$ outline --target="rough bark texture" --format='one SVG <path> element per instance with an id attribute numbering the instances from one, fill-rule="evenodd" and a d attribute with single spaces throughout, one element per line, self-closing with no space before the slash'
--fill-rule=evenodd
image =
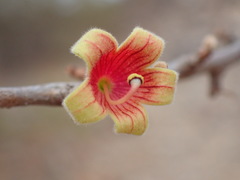
<path id="1" fill-rule="evenodd" d="M 75 87 L 80 84 L 72 82 L 68 83 L 61 82 L 59 83 L 54 83 L 39 85 L 30 86 L 22 87 L 16 87 L 0 88 L 0 107 L 3 108 L 8 108 L 16 106 L 38 105 L 61 105 L 62 101 L 67 94 Z"/>

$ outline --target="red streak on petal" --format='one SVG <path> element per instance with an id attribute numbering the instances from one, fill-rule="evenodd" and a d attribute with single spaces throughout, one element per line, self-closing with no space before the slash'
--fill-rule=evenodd
<path id="1" fill-rule="evenodd" d="M 117 106 L 116 107 L 119 111 L 127 116 L 131 119 L 131 128 L 130 133 L 131 133 L 134 127 L 134 122 L 131 116 L 123 111 Z M 130 111 L 128 110 L 127 110 L 128 112 Z M 125 107 L 124 109 L 126 110 Z M 124 107 L 123 105 L 122 107 Z"/>
<path id="2" fill-rule="evenodd" d="M 86 84 L 85 87 L 84 87 L 80 90 L 73 96 L 70 98 L 72 99 L 76 97 L 77 96 L 83 92 L 81 91 L 83 91 L 87 88 L 88 84 Z"/>
<path id="3" fill-rule="evenodd" d="M 123 48 L 125 49 L 118 49 L 117 53 L 118 53 L 116 57 L 116 59 L 120 57 L 119 56 L 121 56 L 124 51 L 127 50 L 128 50 L 128 49 L 133 42 L 136 38 L 135 36 L 127 45 L 127 46 Z M 120 54 L 119 52 L 120 50 Z M 122 58 L 120 58 L 120 59 L 121 59 Z"/>
<path id="4" fill-rule="evenodd" d="M 158 101 L 154 101 L 143 97 L 141 96 L 134 95 L 133 97 L 144 100 L 154 103 L 158 103 Z"/>
<path id="5" fill-rule="evenodd" d="M 154 71 L 146 73 L 145 72 L 144 76 L 148 76 L 153 74 L 157 74 L 155 73 L 160 74 L 167 74 L 168 76 L 169 73 L 161 71 Z"/>
<path id="6" fill-rule="evenodd" d="M 119 117 L 118 116 L 113 109 L 113 107 L 117 107 L 116 106 L 112 106 L 106 101 L 105 101 L 107 105 L 109 110 L 114 114 L 116 118 L 120 121 Z"/>
<path id="7" fill-rule="evenodd" d="M 150 60 L 142 64 L 137 67 L 134 68 L 137 69 L 143 68 L 150 64 L 155 60 L 156 60 L 156 59 L 159 55 L 161 51 L 158 51 L 160 52 L 155 54 L 157 55 L 153 56 L 155 57 Z"/>
<path id="8" fill-rule="evenodd" d="M 122 52 L 126 52 L 124 51 L 128 50 L 129 46 L 132 44 L 135 39 L 135 36 L 129 43 L 126 47 L 119 52 L 118 50 L 116 54 L 116 56 L 110 61 L 111 65 L 110 63 L 107 70 L 107 73 L 109 68 L 111 71 L 112 67 L 117 67 L 115 66 L 119 67 L 117 63 L 121 62 L 118 60 L 120 59 L 121 60 L 123 55 L 124 57 L 126 54 Z M 113 73 L 113 70 L 112 71 Z"/>
<path id="9" fill-rule="evenodd" d="M 142 109 L 140 109 L 136 106 L 135 106 L 128 102 L 126 102 L 127 104 L 138 110 L 141 114 L 143 118 L 144 122 L 144 128 L 146 128 L 146 119 L 144 113 L 140 110 Z M 136 104 L 137 106 L 138 104 L 136 102 L 132 101 L 132 103 Z"/>
<path id="10" fill-rule="evenodd" d="M 105 39 L 109 39 L 108 40 L 112 45 L 112 47 L 115 47 L 116 46 L 112 39 L 107 35 L 100 33 L 98 35 L 105 38 Z"/>
<path id="11" fill-rule="evenodd" d="M 100 99 L 100 105 L 104 107 L 107 107 L 105 106 L 105 102 L 106 100 L 105 100 L 105 96 L 103 94 L 100 94 L 100 98 L 99 99 Z M 104 100 L 105 100 L 105 101 Z"/>
<path id="12" fill-rule="evenodd" d="M 155 88 L 141 88 L 143 89 L 139 89 L 137 92 L 137 94 L 140 93 L 144 94 L 148 94 L 155 95 L 153 94 L 157 95 L 160 93 L 157 91 L 153 91 L 157 89 Z M 168 89 L 173 89 L 173 87 L 169 87 Z M 166 87 L 160 87 L 158 88 L 163 88 L 163 89 Z"/>
<path id="13" fill-rule="evenodd" d="M 134 127 L 134 121 L 132 117 L 133 116 L 130 116 L 132 125 L 132 129 L 131 129 L 130 133 L 133 131 Z M 123 107 L 124 109 L 132 114 L 135 114 L 133 112 L 128 109 L 124 106 Z"/>
<path id="14" fill-rule="evenodd" d="M 132 67 L 131 66 L 133 66 L 133 64 L 137 63 L 138 60 L 144 58 L 148 57 L 150 55 L 146 55 L 144 56 L 138 57 L 138 58 L 134 60 L 136 61 L 133 61 L 129 64 L 128 65 L 129 68 L 130 66 L 131 68 L 130 70 L 123 74 L 124 75 L 129 75 L 129 73 L 135 71 L 133 72 L 137 72 L 138 70 L 138 68 Z M 151 59 L 150 63 L 152 61 Z M 134 69 L 134 70 L 133 71 L 133 69 Z M 129 71 L 130 71 L 130 72 L 129 72 Z"/>
<path id="15" fill-rule="evenodd" d="M 103 108 L 102 112 L 100 114 L 96 114 L 96 116 L 94 117 L 101 116 L 106 110 Z"/>
<path id="16" fill-rule="evenodd" d="M 112 52 L 109 52 L 105 58 L 105 60 L 103 61 L 104 65 L 100 66 L 105 68 L 105 73 L 110 74 L 111 71 L 112 73 L 112 69 L 110 68 L 113 63 L 115 56 L 114 58 L 115 54 L 115 51 L 110 51 Z"/>
<path id="17" fill-rule="evenodd" d="M 88 58 L 89 61 L 87 62 L 90 62 L 91 66 L 93 66 L 93 63 L 90 57 L 87 53 L 83 54 Z"/>
<path id="18" fill-rule="evenodd" d="M 147 53 L 149 54 L 145 55 L 141 56 L 142 57 L 137 57 L 137 58 L 133 60 L 135 61 L 133 61 L 129 64 L 127 65 L 130 66 L 137 65 L 140 61 L 141 63 L 140 59 L 149 57 L 151 53 L 152 53 L 156 50 L 154 49 L 151 51 Z M 147 64 L 149 64 L 157 57 L 154 57 L 154 58 L 147 62 Z M 137 67 L 134 67 L 131 69 L 135 69 L 135 72 L 138 68 L 139 69 L 139 67 L 143 66 L 141 65 L 136 68 Z"/>
<path id="19" fill-rule="evenodd" d="M 104 112 L 105 114 L 105 110 L 103 108 L 103 110 L 100 114 L 96 114 L 96 115 L 91 118 L 94 119 L 99 116 L 101 116 Z"/>
<path id="20" fill-rule="evenodd" d="M 143 47 L 138 50 L 137 51 L 131 50 L 129 51 L 132 52 L 133 51 L 133 53 L 128 56 L 127 56 L 123 58 L 122 57 L 122 61 L 117 61 L 120 62 L 122 63 L 118 65 L 117 63 L 116 66 L 116 67 L 120 67 L 123 66 L 123 65 L 126 61 L 128 59 L 139 53 L 145 49 L 149 43 L 151 35 L 149 35 L 147 41 Z M 133 62 L 135 62 L 136 64 L 136 62 L 135 58 Z M 121 69 L 123 68 L 120 68 L 117 70 Z"/>
<path id="21" fill-rule="evenodd" d="M 141 97 L 143 94 L 150 95 L 160 95 L 158 94 L 160 93 L 156 92 L 147 91 L 149 92 L 144 91 L 146 92 L 143 91 L 138 92 L 141 93 Z"/>
<path id="22" fill-rule="evenodd" d="M 95 43 L 91 41 L 87 40 L 83 40 L 86 42 L 90 44 L 96 48 L 98 49 L 101 54 L 102 57 L 103 53 L 99 46 Z"/>
<path id="23" fill-rule="evenodd" d="M 144 85 L 139 88 L 167 88 L 172 89 L 174 87 L 162 85 L 148 86 L 144 86 Z"/>
<path id="24" fill-rule="evenodd" d="M 94 100 L 83 107 L 74 111 L 73 113 L 77 113 L 88 107 L 97 101 L 96 100 L 95 98 Z"/>

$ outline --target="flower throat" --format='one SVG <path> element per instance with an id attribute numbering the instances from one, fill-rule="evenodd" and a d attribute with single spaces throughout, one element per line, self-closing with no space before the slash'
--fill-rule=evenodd
<path id="1" fill-rule="evenodd" d="M 133 94 L 137 91 L 139 87 L 143 84 L 144 80 L 143 76 L 142 76 L 138 74 L 134 73 L 130 75 L 129 75 L 127 79 L 127 80 L 128 83 L 131 87 L 127 93 L 122 97 L 116 100 L 111 99 L 110 95 L 111 89 L 112 91 L 112 86 L 110 80 L 106 78 L 105 77 L 100 79 L 98 83 L 98 86 L 101 92 L 103 92 L 107 101 L 112 105 L 117 105 L 121 104 L 125 102 L 132 97 Z"/>

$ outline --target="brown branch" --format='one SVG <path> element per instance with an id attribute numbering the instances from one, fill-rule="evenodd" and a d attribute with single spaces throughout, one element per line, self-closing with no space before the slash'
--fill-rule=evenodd
<path id="1" fill-rule="evenodd" d="M 67 94 L 75 87 L 79 85 L 79 83 L 71 82 L 69 83 L 62 82 L 58 83 L 52 83 L 40 85 L 22 87 L 18 87 L 0 88 L 0 108 L 8 108 L 16 106 L 38 105 L 61 105 L 62 101 Z"/>
<path id="2" fill-rule="evenodd" d="M 208 38 L 205 38 L 205 39 L 202 44 L 202 45 L 196 53 L 191 55 L 186 55 L 182 57 L 179 59 L 174 60 L 174 62 L 181 62 L 183 66 L 176 68 L 180 68 L 182 69 L 177 71 L 180 72 L 181 77 L 189 76 L 192 74 L 194 74 L 199 67 L 206 62 L 207 58 L 211 55 L 216 45 L 217 40 L 215 40 L 214 36 L 208 36 Z M 183 62 L 181 61 L 185 61 L 185 63 Z M 174 69 L 174 68 L 175 67 L 171 68 Z"/>
<path id="3" fill-rule="evenodd" d="M 189 59 L 189 55 L 183 56 L 179 58 L 175 59 L 169 64 L 169 68 L 174 70 L 180 73 L 180 77 L 183 78 L 191 76 L 194 74 L 210 71 L 211 69 L 220 68 L 224 68 L 239 60 L 240 60 L 240 41 L 237 41 L 229 45 L 223 47 L 217 50 L 216 50 L 212 53 L 204 60 L 205 62 L 203 63 L 195 69 L 191 70 L 185 67 L 187 67 L 189 63 L 193 63 Z"/>
<path id="4" fill-rule="evenodd" d="M 206 72 L 210 75 L 211 81 L 210 88 L 210 95 L 213 96 L 220 92 L 221 88 L 220 83 L 220 77 L 223 71 L 230 65 L 240 60 L 240 41 L 235 41 L 233 43 L 223 47 L 213 52 L 208 56 L 205 58 L 203 63 L 199 63 L 195 58 L 196 62 L 192 61 L 192 60 L 188 58 L 193 56 L 184 56 L 174 60 L 170 63 L 169 68 L 174 70 L 180 73 L 180 79 L 190 77 L 199 73 L 203 73 Z"/>
<path id="5" fill-rule="evenodd" d="M 195 56 L 195 59 L 191 57 L 195 55 L 188 55 L 174 60 L 169 64 L 169 68 L 174 70 L 180 73 L 180 79 L 191 77 L 196 74 L 206 72 L 210 74 L 212 78 L 212 93 L 219 91 L 219 76 L 224 69 L 235 62 L 240 61 L 240 41 L 235 42 L 212 52 L 212 50 L 207 53 L 203 57 L 199 50 Z M 75 82 L 66 83 L 53 83 L 41 85 L 22 87 L 18 87 L 0 88 L 0 108 L 8 108 L 16 106 L 37 105 L 54 105 L 59 106 L 66 95 L 75 87 L 80 84 Z M 83 73 L 79 71 L 81 73 L 77 74 L 77 78 L 81 78 L 78 75 Z M 75 76 L 74 72 L 70 72 Z"/>

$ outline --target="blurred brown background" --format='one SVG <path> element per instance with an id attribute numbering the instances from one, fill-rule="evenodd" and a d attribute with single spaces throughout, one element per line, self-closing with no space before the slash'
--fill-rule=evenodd
<path id="1" fill-rule="evenodd" d="M 150 119 L 148 131 L 142 136 L 120 135 L 113 134 L 113 121 L 109 118 L 92 125 L 76 126 L 62 107 L 23 107 L 0 110 L 0 180 L 7 180 L 86 180 L 110 179 L 117 180 L 153 180 L 157 179 L 172 180 L 217 180 L 240 179 L 240 89 L 239 76 L 240 66 L 237 64 L 227 70 L 222 79 L 224 90 L 230 92 L 231 96 L 224 93 L 213 99 L 208 97 L 208 75 L 201 75 L 180 82 L 173 105 L 159 107 L 147 106 Z M 0 0 L 0 86 L 16 86 L 36 84 L 59 81 L 72 81 L 64 72 L 65 67 L 70 63 L 83 64 L 83 62 L 69 53 L 69 48 L 84 32 L 93 27 L 99 27 L 110 32 L 121 42 L 125 39 L 135 26 L 141 26 L 163 37 L 167 41 L 165 53 L 160 60 L 170 60 L 180 55 L 190 52 L 194 52 L 199 46 L 202 39 L 205 35 L 220 29 L 233 33 L 236 37 L 240 37 L 240 0 L 234 0 L 124 0 Z"/>

